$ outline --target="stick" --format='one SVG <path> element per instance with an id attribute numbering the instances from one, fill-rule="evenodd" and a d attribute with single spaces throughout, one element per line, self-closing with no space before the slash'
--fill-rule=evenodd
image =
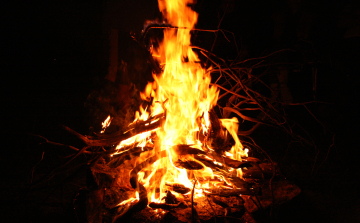
<path id="1" fill-rule="evenodd" d="M 79 151 L 79 149 L 73 146 L 63 144 L 51 141 L 44 137 L 43 136 L 30 133 L 29 134 L 29 135 L 41 138 L 45 140 L 44 144 L 45 143 L 51 144 L 53 145 L 67 147 L 75 151 Z M 91 154 L 93 154 L 93 152 L 88 151 L 84 151 L 84 153 Z M 41 142 L 40 144 L 42 144 Z"/>

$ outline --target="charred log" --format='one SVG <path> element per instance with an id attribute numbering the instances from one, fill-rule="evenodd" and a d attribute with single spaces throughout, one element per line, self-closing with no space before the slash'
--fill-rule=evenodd
<path id="1" fill-rule="evenodd" d="M 203 166 L 199 163 L 194 161 L 188 160 L 183 161 L 179 160 L 175 162 L 174 161 L 174 165 L 179 168 L 190 170 L 198 170 L 203 169 Z"/>
<path id="2" fill-rule="evenodd" d="M 179 204 L 174 204 L 160 203 L 156 203 L 152 202 L 149 204 L 149 208 L 150 207 L 154 209 L 158 209 L 158 208 L 162 209 L 167 210 L 173 209 L 179 207 L 180 204 L 181 206 L 182 202 L 177 203 Z"/>
<path id="3" fill-rule="evenodd" d="M 184 186 L 185 185 L 179 184 L 166 184 L 166 186 L 167 186 L 169 190 L 174 191 L 181 194 L 185 194 L 191 191 L 191 189 Z"/>
<path id="4" fill-rule="evenodd" d="M 179 203 L 177 199 L 171 192 L 172 191 L 167 190 L 169 191 L 166 191 L 166 196 L 162 199 L 166 201 L 164 202 L 167 204 L 175 204 Z"/>
<path id="5" fill-rule="evenodd" d="M 193 148 L 192 145 L 177 145 L 173 147 L 173 151 L 177 154 L 179 155 L 183 155 L 200 154 L 205 154 L 207 153 L 199 149 Z"/>

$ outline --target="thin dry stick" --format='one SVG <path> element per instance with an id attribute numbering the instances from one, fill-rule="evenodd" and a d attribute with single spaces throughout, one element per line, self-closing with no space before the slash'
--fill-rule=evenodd
<path id="1" fill-rule="evenodd" d="M 272 124 L 264 122 L 261 120 L 249 117 L 244 115 L 240 112 L 237 110 L 230 107 L 223 107 L 224 110 L 227 110 L 236 114 L 239 116 L 244 120 L 252 122 L 259 123 L 272 126 Z"/>
<path id="2" fill-rule="evenodd" d="M 242 95 L 236 93 L 221 86 L 222 85 L 215 84 L 211 84 L 209 85 L 215 86 L 227 92 L 237 96 L 244 99 L 248 99 L 248 98 Z"/>
<path id="3" fill-rule="evenodd" d="M 323 123 L 319 121 L 315 115 L 311 112 L 305 104 L 303 105 L 305 108 L 311 115 L 324 129 L 333 134 L 335 134 L 333 132 L 326 127 Z"/>
<path id="4" fill-rule="evenodd" d="M 232 34 L 235 46 L 238 53 L 239 54 L 238 46 L 237 45 L 235 36 L 233 32 L 227 30 L 219 29 L 215 30 L 211 30 L 203 29 L 194 28 L 189 31 L 192 31 L 209 32 L 215 33 L 222 32 L 226 40 L 230 41 L 225 34 L 225 32 Z M 148 27 L 143 35 L 142 33 L 143 38 L 142 36 L 143 40 L 144 39 L 150 29 L 190 29 L 187 27 L 178 27 L 169 25 L 167 26 L 159 27 L 161 26 L 155 27 Z M 222 20 L 222 18 L 219 24 L 219 25 L 219 27 Z"/>
<path id="5" fill-rule="evenodd" d="M 257 76 L 250 74 L 252 73 L 246 72 L 246 74 L 252 78 L 256 79 L 256 80 L 262 84 L 273 93 L 274 93 L 273 89 L 266 84 L 259 78 Z"/>
<path id="6" fill-rule="evenodd" d="M 271 119 L 272 119 L 275 123 L 280 124 L 276 122 L 278 121 L 272 118 L 265 110 L 257 99 L 256 99 L 247 91 L 250 91 L 255 94 L 257 95 L 266 98 L 260 94 L 259 93 L 252 90 L 245 85 L 243 84 L 241 79 L 236 76 L 232 69 L 233 68 L 230 68 L 224 60 L 218 57 L 212 53 L 202 49 L 201 48 L 201 53 L 206 56 L 208 56 L 202 52 L 203 51 L 209 53 L 217 58 L 223 62 L 228 70 L 231 72 L 229 73 L 224 71 L 224 73 L 228 74 L 230 77 L 238 83 L 239 83 L 241 87 L 248 96 L 251 99 L 256 102 L 263 112 L 264 113 Z M 220 66 L 210 59 L 211 61 L 219 67 L 221 67 Z M 271 107 L 273 107 L 272 104 Z M 274 107 L 273 109 L 275 110 Z M 210 57 L 206 57 L 208 58 Z M 264 101 L 266 101 L 265 99 Z M 268 102 L 267 104 L 269 104 Z"/>
<path id="7" fill-rule="evenodd" d="M 327 153 L 325 158 L 317 168 L 314 174 L 312 175 L 314 176 L 316 175 L 319 169 L 324 163 L 328 158 L 330 151 L 330 150 L 334 145 L 335 147 L 335 133 L 332 138 L 332 143 L 329 147 L 327 151 Z"/>
<path id="8" fill-rule="evenodd" d="M 73 146 L 63 144 L 51 141 L 44 137 L 39 135 L 29 133 L 29 135 L 30 135 L 41 138 L 45 140 L 45 142 L 40 143 L 40 145 L 44 143 L 50 144 L 54 145 L 59 146 L 67 147 L 75 151 L 79 151 L 79 149 Z M 93 152 L 88 151 L 84 151 L 84 153 L 91 154 L 93 154 Z"/>
<path id="9" fill-rule="evenodd" d="M 237 108 L 242 105 L 245 104 L 257 104 L 249 100 L 244 100 L 239 102 L 235 105 L 233 106 L 236 108 Z"/>
<path id="10" fill-rule="evenodd" d="M 41 158 L 39 161 L 39 162 L 36 163 L 32 169 L 31 173 L 31 177 L 30 184 L 32 184 L 34 174 L 36 166 L 42 161 L 44 157 L 45 151 L 43 151 Z"/>
<path id="11" fill-rule="evenodd" d="M 90 148 L 86 146 L 87 147 L 85 147 L 78 151 L 78 153 L 76 154 L 69 160 L 65 163 L 54 169 L 40 180 L 36 183 L 30 186 L 30 188 L 34 188 L 36 186 L 49 180 L 55 175 L 54 173 L 67 165 L 80 155 L 83 154 L 84 150 L 85 152 L 87 148 Z"/>
<path id="12" fill-rule="evenodd" d="M 219 22 L 218 26 L 217 27 L 218 31 L 220 27 L 222 21 L 225 16 L 228 6 L 228 4 L 227 4 L 223 15 Z M 211 47 L 210 53 L 211 51 L 212 53 L 215 46 L 216 41 L 217 41 L 218 34 L 216 31 L 215 36 L 215 38 Z M 207 65 L 208 63 L 209 58 L 206 59 L 208 60 L 204 63 Z"/>
<path id="13" fill-rule="evenodd" d="M 236 63 L 237 64 L 245 63 L 252 60 L 256 60 L 263 59 L 278 53 L 288 51 L 295 51 L 291 49 L 282 49 L 277 51 L 276 51 L 272 53 L 262 57 L 252 58 L 247 59 L 240 62 Z"/>
<path id="14" fill-rule="evenodd" d="M 223 97 L 232 92 L 234 92 L 235 89 L 238 85 L 238 83 L 229 90 L 231 91 L 227 91 L 223 94 L 218 97 L 218 101 L 219 100 Z"/>
<path id="15" fill-rule="evenodd" d="M 223 63 L 230 72 L 231 73 L 227 72 L 224 71 L 224 73 L 228 74 L 233 80 L 239 83 L 241 87 L 250 99 L 254 101 L 260 108 L 263 113 L 273 122 L 279 125 L 283 124 L 281 123 L 280 123 L 269 114 L 265 110 L 264 108 L 257 99 L 252 96 L 248 91 L 248 87 L 243 84 L 241 79 L 238 78 L 232 70 L 227 64 L 225 60 L 219 57 L 214 54 L 203 49 L 199 47 L 192 47 L 200 49 L 200 52 L 216 65 L 216 66 L 221 67 L 221 66 L 210 59 L 204 52 L 210 54 L 223 62 Z M 242 97 L 244 97 L 243 95 Z"/>

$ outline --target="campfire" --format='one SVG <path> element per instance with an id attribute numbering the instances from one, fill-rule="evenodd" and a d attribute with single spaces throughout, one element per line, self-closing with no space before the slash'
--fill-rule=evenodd
<path id="1" fill-rule="evenodd" d="M 159 8 L 163 15 L 165 26 L 152 28 L 160 28 L 163 32 L 162 41 L 150 46 L 151 63 L 156 65 L 153 74 L 154 81 L 148 83 L 145 89 L 140 95 L 144 102 L 136 113 L 134 119 L 125 132 L 107 133 L 107 129 L 110 125 L 113 118 L 110 114 L 102 124 L 102 131 L 92 136 L 84 136 L 66 127 L 66 129 L 79 137 L 87 146 L 77 152 L 82 153 L 98 154 L 89 164 L 96 187 L 89 193 L 87 201 L 87 217 L 89 222 L 113 222 L 130 217 L 142 221 L 174 220 L 183 222 L 207 220 L 222 217 L 238 220 L 257 210 L 263 210 L 275 202 L 280 203 L 290 199 L 299 193 L 299 188 L 284 181 L 271 158 L 265 154 L 265 159 L 252 157 L 258 147 L 254 142 L 252 146 L 244 146 L 238 136 L 239 121 L 236 117 L 220 119 L 213 109 L 219 98 L 220 89 L 225 90 L 222 86 L 211 81 L 211 73 L 221 70 L 214 61 L 212 66 L 204 66 L 190 41 L 191 35 L 197 21 L 197 15 L 185 0 L 159 0 Z M 226 92 L 243 99 L 235 87 L 246 88 L 236 75 L 233 77 L 240 82 Z M 245 120 L 262 123 L 262 121 L 247 117 L 233 109 L 227 108 L 228 112 L 233 112 Z M 241 102 L 257 101 L 254 96 Z M 91 153 L 88 148 L 94 148 Z M 203 57 L 205 51 L 201 50 Z"/>
<path id="2" fill-rule="evenodd" d="M 147 84 L 145 92 L 141 94 L 142 99 L 150 102 L 149 107 L 141 108 L 134 121 L 129 127 L 129 132 L 139 129 L 148 129 L 120 142 L 112 155 L 112 162 L 116 162 L 125 153 L 131 153 L 134 148 L 138 148 L 141 152 L 139 156 L 124 164 L 124 169 L 130 169 L 135 166 L 130 173 L 130 184 L 140 194 L 145 194 L 143 198 L 152 203 L 161 203 L 168 191 L 180 196 L 174 187 L 187 194 L 194 188 L 194 198 L 201 197 L 207 191 L 211 194 L 211 189 L 221 187 L 225 189 L 243 189 L 235 186 L 226 175 L 242 177 L 241 168 L 226 167 L 222 159 L 232 158 L 240 163 L 247 155 L 236 134 L 237 130 L 237 120 L 220 120 L 221 124 L 226 130 L 224 134 L 228 133 L 234 137 L 235 143 L 231 149 L 222 155 L 215 152 L 216 148 L 211 147 L 211 121 L 209 112 L 216 103 L 219 93 L 215 87 L 210 85 L 210 69 L 206 70 L 198 63 L 199 59 L 190 46 L 190 31 L 196 23 L 197 14 L 188 7 L 186 1 L 166 1 L 159 3 L 159 7 L 165 18 L 167 23 L 175 27 L 182 27 L 182 29 L 164 29 L 164 40 L 157 49 L 152 49 L 152 55 L 158 62 L 162 68 L 161 75 L 154 75 L 155 82 Z M 214 168 L 220 169 L 227 174 L 213 171 Z M 128 201 L 133 201 L 137 198 L 132 198 Z M 123 179 L 123 175 L 118 177 Z"/>

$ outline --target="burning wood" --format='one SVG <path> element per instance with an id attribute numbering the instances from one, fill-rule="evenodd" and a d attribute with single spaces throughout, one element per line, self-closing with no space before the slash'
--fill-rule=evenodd
<path id="1" fill-rule="evenodd" d="M 240 218 L 244 213 L 244 200 L 241 196 L 256 197 L 262 194 L 260 183 L 265 182 L 269 167 L 272 173 L 270 183 L 275 175 L 275 166 L 265 166 L 258 158 L 248 157 L 249 149 L 244 148 L 238 137 L 238 122 L 236 118 L 228 119 L 219 119 L 211 111 L 212 107 L 216 105 L 219 94 L 218 85 L 211 85 L 210 72 L 212 68 L 205 69 L 198 63 L 199 59 L 190 44 L 190 30 L 194 28 L 198 16 L 187 4 L 191 2 L 178 0 L 168 1 L 159 1 L 159 8 L 169 26 L 163 27 L 164 38 L 158 47 L 151 48 L 152 64 L 159 64 L 162 68 L 153 74 L 155 82 L 149 83 L 141 96 L 143 100 L 150 101 L 151 105 L 145 109 L 141 107 L 134 122 L 130 124 L 126 132 L 113 134 L 98 134 L 94 136 L 83 136 L 67 128 L 89 146 L 107 146 L 112 148 L 103 154 L 109 162 L 96 163 L 108 171 L 103 172 L 111 175 L 110 184 L 136 191 L 136 197 L 131 197 L 118 202 L 115 220 L 132 210 L 141 210 L 148 206 L 153 209 L 174 210 L 185 210 L 191 207 L 191 217 L 192 221 L 204 215 L 203 210 L 198 210 L 210 206 L 216 217 L 220 211 L 212 206 L 222 207 L 222 213 L 226 216 L 236 212 Z M 236 113 L 243 119 L 260 123 L 264 121 L 244 116 L 236 110 L 227 107 L 223 110 Z M 237 86 L 241 86 L 246 89 L 243 83 L 228 69 L 229 75 L 238 82 Z M 246 91 L 247 96 L 259 104 L 253 93 Z M 104 121 L 102 133 L 109 124 L 110 116 Z M 237 93 L 230 90 L 229 92 L 240 97 Z M 229 137 L 235 143 L 229 144 Z M 93 173 L 100 172 L 93 168 Z"/>
<path id="2" fill-rule="evenodd" d="M 259 149 L 254 142 L 244 144 L 237 135 L 247 135 L 261 124 L 284 124 L 284 119 L 268 100 L 247 87 L 250 77 L 244 80 L 244 74 L 238 69 L 231 67 L 222 59 L 205 50 L 197 48 L 215 67 L 204 68 L 190 43 L 190 33 L 196 23 L 197 15 L 188 5 L 192 2 L 179 0 L 159 1 L 159 7 L 167 24 L 160 27 L 163 32 L 163 41 L 157 43 L 157 47 L 152 46 L 146 53 L 154 70 L 153 74 L 154 82 L 148 84 L 141 96 L 148 105 L 136 113 L 135 120 L 128 126 L 126 131 L 108 134 L 106 130 L 112 119 L 110 115 L 104 120 L 100 133 L 89 136 L 82 135 L 67 127 L 65 129 L 78 137 L 86 146 L 82 149 L 70 148 L 77 151 L 76 157 L 83 153 L 96 156 L 88 164 L 97 187 L 93 194 L 98 195 L 96 199 L 89 198 L 89 204 L 101 201 L 100 208 L 88 209 L 89 222 L 95 221 L 92 216 L 98 216 L 96 220 L 117 221 L 136 212 L 148 215 L 161 212 L 164 219 L 168 218 L 186 222 L 190 221 L 215 219 L 219 217 L 240 218 L 244 215 L 245 209 L 251 212 L 268 207 L 276 200 L 283 202 L 298 194 L 300 190 L 295 186 L 279 180 L 273 188 L 273 181 L 276 177 L 280 178 L 279 170 L 267 154 L 263 160 L 249 156 L 250 149 Z M 221 108 L 223 112 L 223 119 L 219 119 L 213 109 L 218 99 L 226 96 L 231 93 L 227 106 Z M 232 112 L 244 120 L 256 123 L 249 131 L 238 131 L 239 121 L 235 118 L 228 119 Z M 269 118 L 257 119 L 243 115 L 242 110 L 259 110 Z M 230 90 L 217 83 L 223 74 L 236 83 Z M 220 72 L 220 78 L 212 84 L 210 72 Z M 279 191 L 279 187 L 286 187 L 290 192 L 283 196 Z M 220 89 L 225 90 L 224 94 L 220 95 Z M 274 119 L 268 112 L 276 114 Z M 224 65 L 220 65 L 216 61 L 222 61 Z M 242 105 L 252 105 L 245 109 Z"/>

